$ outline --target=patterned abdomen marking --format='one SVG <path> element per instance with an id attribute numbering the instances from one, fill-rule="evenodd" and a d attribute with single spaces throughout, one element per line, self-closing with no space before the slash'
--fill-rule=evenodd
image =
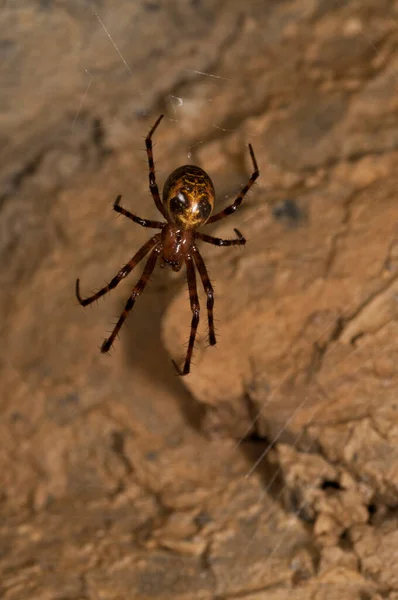
<path id="1" fill-rule="evenodd" d="M 171 221 L 185 229 L 192 229 L 204 224 L 209 218 L 214 206 L 215 191 L 211 180 L 204 170 L 199 167 L 191 165 L 186 165 L 178 168 L 170 174 L 163 188 L 163 201 L 164 207 Z"/>

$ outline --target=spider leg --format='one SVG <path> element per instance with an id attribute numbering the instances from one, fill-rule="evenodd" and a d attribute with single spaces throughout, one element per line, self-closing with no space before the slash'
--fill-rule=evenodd
<path id="1" fill-rule="evenodd" d="M 86 306 L 99 298 L 117 286 L 121 280 L 125 278 L 133 269 L 145 256 L 160 240 L 159 233 L 151 238 L 144 244 L 127 264 L 121 268 L 115 277 L 109 283 L 94 294 L 84 299 L 81 297 L 80 292 L 79 279 L 76 280 L 76 295 L 79 302 L 82 306 Z"/>
<path id="2" fill-rule="evenodd" d="M 235 210 L 239 207 L 243 200 L 243 199 L 255 182 L 259 175 L 259 171 L 257 163 L 252 146 L 249 143 L 249 150 L 253 165 L 254 170 L 248 182 L 241 191 L 238 195 L 233 204 L 232 204 L 221 211 L 210 217 L 206 223 L 207 224 L 217 221 L 235 212 Z"/>
<path id="3" fill-rule="evenodd" d="M 132 220 L 136 223 L 144 227 L 153 228 L 157 228 L 161 229 L 164 225 L 164 223 L 157 221 L 146 219 L 140 218 L 124 208 L 120 206 L 120 202 L 122 197 L 120 194 L 116 199 L 113 206 L 114 210 L 119 213 Z"/>
<path id="4" fill-rule="evenodd" d="M 152 250 L 141 277 L 133 289 L 132 293 L 127 302 L 124 309 L 115 326 L 109 338 L 104 341 L 101 347 L 101 352 L 105 353 L 109 351 L 118 333 L 130 311 L 133 307 L 137 298 L 143 291 L 148 282 L 151 275 L 156 265 L 156 262 L 160 252 L 160 248 L 156 248 Z"/>
<path id="5" fill-rule="evenodd" d="M 236 233 L 237 237 L 236 239 L 229 240 L 222 239 L 198 232 L 195 233 L 195 238 L 199 239 L 205 242 L 218 246 L 244 245 L 246 244 L 246 240 L 238 229 L 234 229 L 235 233 Z"/>
<path id="6" fill-rule="evenodd" d="M 149 184 L 150 190 L 157 208 L 164 218 L 167 218 L 166 213 L 164 208 L 159 194 L 159 190 L 156 181 L 155 170 L 153 156 L 152 136 L 160 123 L 164 116 L 165 115 L 160 115 L 160 116 L 155 123 L 149 132 L 145 140 L 147 156 L 148 157 L 149 175 Z"/>
<path id="7" fill-rule="evenodd" d="M 204 289 L 207 295 L 207 307 L 208 317 L 209 337 L 209 341 L 210 345 L 215 345 L 216 341 L 214 325 L 214 317 L 213 313 L 214 297 L 214 291 L 209 278 L 206 266 L 202 257 L 198 249 L 194 246 L 193 251 L 194 259 L 201 278 Z"/>
<path id="8" fill-rule="evenodd" d="M 189 290 L 190 302 L 192 313 L 191 329 L 187 352 L 184 364 L 183 370 L 180 369 L 174 361 L 172 361 L 180 376 L 181 375 L 187 375 L 190 371 L 190 367 L 196 334 L 199 322 L 200 308 L 197 290 L 195 270 L 194 263 L 191 255 L 187 254 L 185 259 L 187 271 L 188 286 Z"/>

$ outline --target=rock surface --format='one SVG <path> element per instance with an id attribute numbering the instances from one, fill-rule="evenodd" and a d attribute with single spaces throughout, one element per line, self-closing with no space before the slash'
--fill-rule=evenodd
<path id="1" fill-rule="evenodd" d="M 21 2 L 2 7 L 0 114 L 1 138 L 0 195 L 0 266 L 2 330 L 0 420 L 0 597 L 9 600 L 233 599 L 263 600 L 398 600 L 398 528 L 398 318 L 398 100 L 398 3 L 390 1 L 333 2 L 301 0 L 272 3 L 204 0 L 171 2 Z M 158 269 L 145 294 L 137 303 L 110 356 L 101 355 L 97 347 L 126 302 L 134 273 L 103 301 L 84 311 L 74 297 L 75 278 L 80 277 L 83 296 L 110 279 L 149 237 L 148 231 L 117 217 L 110 208 L 120 192 L 126 208 L 146 218 L 159 218 L 148 191 L 143 138 L 161 111 L 167 115 L 156 135 L 155 159 L 160 186 L 175 167 L 192 161 L 209 171 L 218 191 L 217 210 L 231 201 L 251 173 L 247 142 L 253 144 L 262 175 L 238 212 L 207 232 L 229 238 L 235 226 L 250 240 L 244 249 L 201 247 L 215 287 L 218 345 L 206 347 L 206 302 L 201 294 L 201 321 L 192 374 L 182 380 L 174 375 L 169 357 L 180 358 L 189 334 L 190 312 L 184 278 Z"/>

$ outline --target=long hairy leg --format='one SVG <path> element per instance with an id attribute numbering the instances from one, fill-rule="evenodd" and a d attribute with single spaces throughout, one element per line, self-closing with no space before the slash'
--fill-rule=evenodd
<path id="1" fill-rule="evenodd" d="M 190 371 L 190 365 L 192 357 L 197 329 L 199 324 L 200 308 L 197 290 L 195 270 L 194 262 L 192 258 L 191 254 L 187 254 L 185 259 L 187 271 L 188 286 L 189 290 L 190 303 L 192 314 L 191 329 L 187 353 L 182 371 L 174 361 L 172 361 L 177 371 L 180 375 L 187 375 Z"/>
<path id="2" fill-rule="evenodd" d="M 143 292 L 156 265 L 157 259 L 160 253 L 160 248 L 155 248 L 151 253 L 146 264 L 143 272 L 139 280 L 133 289 L 132 293 L 127 302 L 124 309 L 115 326 L 109 338 L 104 341 L 101 347 L 101 352 L 105 353 L 109 351 L 118 333 L 129 313 L 133 307 L 138 296 Z"/>
<path id="3" fill-rule="evenodd" d="M 242 245 L 246 245 L 246 240 L 242 234 L 238 229 L 234 228 L 235 234 L 236 232 L 237 238 L 235 239 L 223 239 L 219 238 L 209 235 L 198 232 L 195 233 L 195 238 L 196 238 L 216 246 L 223 246 Z"/>
<path id="4" fill-rule="evenodd" d="M 253 172 L 248 182 L 241 191 L 235 200 L 234 203 L 209 218 L 206 224 L 209 224 L 219 220 L 235 212 L 242 202 L 244 197 L 253 185 L 259 176 L 259 170 L 252 146 L 249 143 L 249 150 L 253 165 Z"/>
<path id="5" fill-rule="evenodd" d="M 115 277 L 105 286 L 93 295 L 83 299 L 80 294 L 80 280 L 76 279 L 76 296 L 79 302 L 82 306 L 86 306 L 93 302 L 113 289 L 118 285 L 121 280 L 125 278 L 146 255 L 160 240 L 160 235 L 157 234 L 151 238 L 143 245 L 129 262 L 121 268 Z"/>
<path id="6" fill-rule="evenodd" d="M 161 114 L 149 132 L 145 140 L 147 156 L 148 157 L 149 175 L 149 184 L 150 190 L 157 208 L 164 218 L 167 218 L 159 193 L 159 190 L 156 181 L 154 162 L 153 158 L 153 154 L 152 137 L 157 128 L 164 116 Z"/>
<path id="7" fill-rule="evenodd" d="M 216 339 L 214 325 L 214 317 L 213 313 L 214 299 L 214 291 L 208 275 L 207 269 L 205 265 L 204 261 L 198 249 L 194 246 L 193 253 L 194 259 L 202 281 L 203 286 L 207 296 L 208 328 L 209 326 L 209 341 L 210 345 L 216 345 Z"/>
<path id="8" fill-rule="evenodd" d="M 120 194 L 116 199 L 113 206 L 114 210 L 119 213 L 132 220 L 136 223 L 144 227 L 161 229 L 164 225 L 164 223 L 157 221 L 146 219 L 141 218 L 135 215 L 126 209 L 120 206 L 120 202 L 122 197 Z"/>

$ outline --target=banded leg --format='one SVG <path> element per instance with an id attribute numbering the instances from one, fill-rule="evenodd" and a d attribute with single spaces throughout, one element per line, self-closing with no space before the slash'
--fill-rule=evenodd
<path id="1" fill-rule="evenodd" d="M 244 197 L 253 185 L 259 176 L 259 171 L 257 163 L 252 146 L 249 143 L 249 150 L 253 165 L 254 170 L 248 182 L 241 191 L 234 202 L 234 203 L 214 215 L 208 219 L 207 224 L 217 221 L 235 212 L 242 202 Z"/>
<path id="2" fill-rule="evenodd" d="M 116 276 L 112 279 L 110 283 L 105 286 L 93 295 L 83 299 L 80 294 L 79 278 L 76 281 L 76 295 L 79 302 L 82 306 L 86 306 L 99 298 L 117 286 L 121 280 L 125 278 L 133 269 L 145 256 L 160 240 L 160 235 L 157 234 L 151 238 L 143 245 L 129 262 L 123 267 L 119 271 Z"/>
<path id="3" fill-rule="evenodd" d="M 205 242 L 218 246 L 244 245 L 246 244 L 246 240 L 239 230 L 234 228 L 235 234 L 236 232 L 237 237 L 236 239 L 228 240 L 222 239 L 198 232 L 195 234 L 195 238 L 199 239 Z"/>
<path id="4" fill-rule="evenodd" d="M 213 313 L 214 299 L 214 291 L 209 278 L 206 266 L 202 257 L 198 249 L 195 247 L 193 250 L 193 254 L 195 262 L 201 278 L 204 289 L 207 295 L 207 307 L 208 317 L 209 337 L 209 341 L 210 345 L 215 345 L 216 341 L 214 325 L 214 317 Z"/>
<path id="5" fill-rule="evenodd" d="M 189 253 L 185 259 L 187 271 L 187 275 L 189 292 L 192 315 L 191 328 L 189 342 L 183 370 L 182 371 L 174 361 L 172 361 L 179 375 L 187 375 L 190 371 L 190 364 L 191 362 L 196 334 L 199 322 L 200 308 L 197 290 L 195 270 L 194 263 L 191 255 Z"/>
<path id="6" fill-rule="evenodd" d="M 144 227 L 153 228 L 157 228 L 161 229 L 164 225 L 164 223 L 147 219 L 143 219 L 135 215 L 129 211 L 119 205 L 122 197 L 123 196 L 119 195 L 114 202 L 113 209 L 117 212 L 132 220 L 136 223 Z"/>
<path id="7" fill-rule="evenodd" d="M 160 248 L 156 248 L 151 252 L 141 277 L 135 286 L 132 293 L 127 302 L 124 309 L 115 326 L 109 338 L 102 343 L 101 352 L 105 353 L 109 351 L 119 331 L 133 306 L 134 306 L 136 299 L 142 292 L 147 284 L 152 273 L 156 265 L 156 262 L 160 252 Z"/>
<path id="8" fill-rule="evenodd" d="M 149 169 L 149 184 L 150 190 L 157 208 L 164 218 L 167 218 L 159 193 L 159 190 L 156 181 L 155 170 L 153 156 L 152 136 L 160 123 L 164 116 L 165 115 L 160 115 L 160 116 L 155 123 L 149 132 L 145 140 Z"/>

